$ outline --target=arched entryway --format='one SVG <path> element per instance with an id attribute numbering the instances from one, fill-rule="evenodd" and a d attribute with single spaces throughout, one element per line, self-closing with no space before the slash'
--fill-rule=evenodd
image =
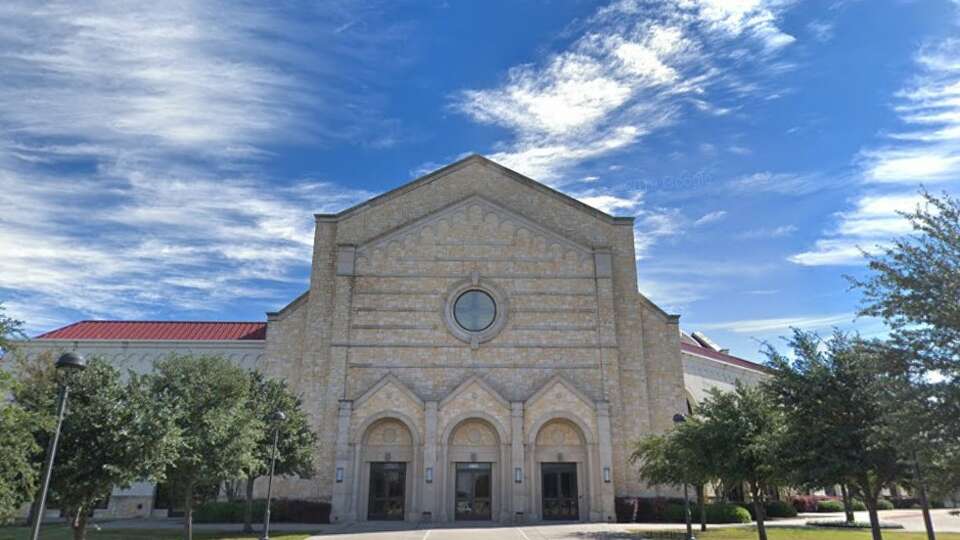
<path id="1" fill-rule="evenodd" d="M 594 479 L 593 469 L 595 461 L 592 442 L 589 432 L 574 418 L 555 417 L 542 422 L 531 435 L 530 469 L 532 473 L 531 491 L 532 501 L 532 512 L 535 519 L 563 521 L 585 521 L 590 520 L 591 494 L 595 491 L 591 483 Z"/>
<path id="2" fill-rule="evenodd" d="M 457 521 L 498 521 L 507 516 L 506 505 L 508 501 L 505 463 L 508 463 L 502 430 L 495 420 L 476 416 L 471 416 L 452 423 L 442 439 L 443 447 L 444 478 L 442 502 L 444 511 L 444 520 Z"/>
<path id="3" fill-rule="evenodd" d="M 356 505 L 358 518 L 369 520 L 405 520 L 416 519 L 417 498 L 416 481 L 418 466 L 417 451 L 419 444 L 414 431 L 400 418 L 387 416 L 372 421 L 366 428 L 357 451 L 359 473 Z"/>

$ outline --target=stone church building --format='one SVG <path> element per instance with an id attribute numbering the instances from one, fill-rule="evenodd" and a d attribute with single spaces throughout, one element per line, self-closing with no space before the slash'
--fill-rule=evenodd
<path id="1" fill-rule="evenodd" d="M 302 396 L 319 436 L 317 475 L 309 479 L 282 478 L 274 488 L 280 497 L 331 501 L 333 521 L 396 519 L 419 521 L 489 520 L 504 522 L 551 520 L 613 521 L 615 496 L 655 495 L 628 462 L 632 444 L 643 435 L 670 429 L 674 413 L 687 411 L 707 388 L 763 378 L 763 368 L 680 332 L 678 315 L 668 314 L 638 292 L 633 217 L 614 217 L 484 158 L 473 155 L 340 213 L 317 215 L 309 290 L 261 323 L 190 323 L 80 322 L 25 342 L 25 350 L 75 349 L 146 370 L 153 359 L 170 352 L 218 352 L 286 381 Z M 151 498 L 141 495 L 142 502 L 113 514 L 156 512 Z"/>

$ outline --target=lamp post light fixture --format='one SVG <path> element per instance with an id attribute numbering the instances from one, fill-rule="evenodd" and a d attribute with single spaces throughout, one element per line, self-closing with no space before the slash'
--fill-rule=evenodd
<path id="1" fill-rule="evenodd" d="M 47 495 L 61 429 L 65 414 L 69 390 L 69 379 L 64 376 L 59 392 L 57 418 L 54 434 L 49 444 L 45 460 L 39 502 L 33 519 L 31 539 L 38 540 L 40 528 L 44 513 Z M 61 355 L 56 362 L 55 367 L 65 373 L 83 371 L 86 367 L 86 360 L 79 353 L 68 352 Z"/>
<path id="2" fill-rule="evenodd" d="M 271 415 L 270 420 L 274 426 L 274 434 L 270 468 L 268 480 L 268 486 L 266 504 L 264 519 L 264 532 L 262 540 L 269 540 L 270 517 L 271 513 L 272 484 L 275 468 L 275 464 L 277 456 L 277 451 L 279 432 L 282 422 L 286 420 L 286 415 L 281 411 L 277 411 Z"/>
<path id="3" fill-rule="evenodd" d="M 687 540 L 696 540 L 692 530 L 692 521 L 690 505 L 688 494 L 688 484 L 684 481 L 684 507 L 687 536 Z M 678 413 L 673 416 L 673 422 L 677 425 L 686 422 L 686 417 L 682 414 Z"/>

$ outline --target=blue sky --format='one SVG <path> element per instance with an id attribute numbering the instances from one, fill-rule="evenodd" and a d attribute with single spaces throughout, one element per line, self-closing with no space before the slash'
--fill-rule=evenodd
<path id="1" fill-rule="evenodd" d="M 952 192 L 960 178 L 960 4 L 950 0 L 898 1 L 685 0 L 596 3 L 572 0 L 531 1 L 366 2 L 311 3 L 131 2 L 121 11 L 111 2 L 3 3 L 0 16 L 0 206 L 0 301 L 34 333 L 82 318 L 261 320 L 306 289 L 314 213 L 340 210 L 469 153 L 480 153 L 616 215 L 636 215 L 639 289 L 665 308 L 681 314 L 684 329 L 703 331 L 738 354 L 756 359 L 759 340 L 775 340 L 792 326 L 827 331 L 833 326 L 882 334 L 878 321 L 853 318 L 859 298 L 842 277 L 864 272 L 858 248 L 870 250 L 909 230 L 895 212 L 913 207 L 919 186 Z"/>

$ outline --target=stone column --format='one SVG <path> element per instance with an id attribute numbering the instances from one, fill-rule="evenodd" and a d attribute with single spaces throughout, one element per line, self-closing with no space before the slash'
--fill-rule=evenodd
<path id="1" fill-rule="evenodd" d="M 597 402 L 598 451 L 599 455 L 600 515 L 601 521 L 615 521 L 615 496 L 613 480 L 613 465 L 612 438 L 609 405 L 608 401 Z M 604 470 L 609 470 L 608 477 L 610 481 L 605 478 Z"/>
<path id="2" fill-rule="evenodd" d="M 523 402 L 511 402 L 511 466 L 508 477 L 512 487 L 512 513 L 511 520 L 520 521 L 522 512 L 522 520 L 526 521 L 528 517 L 527 501 L 530 490 L 528 485 L 533 476 L 525 468 L 524 436 L 523 429 Z M 515 472 L 518 467 L 522 472 L 522 483 L 515 482 Z"/>
<path id="3" fill-rule="evenodd" d="M 437 521 L 441 515 L 438 499 L 440 475 L 437 460 L 437 449 L 438 401 L 429 401 L 425 404 L 425 433 L 423 450 L 424 460 L 424 478 L 417 478 L 417 482 L 423 482 L 423 512 L 430 512 L 432 521 Z M 426 482 L 428 470 L 432 470 L 432 478 L 431 482 Z"/>
<path id="4" fill-rule="evenodd" d="M 352 400 L 339 400 L 339 410 L 337 439 L 335 449 L 335 464 L 331 519 L 331 523 L 346 522 L 356 521 L 356 509 L 353 503 L 356 478 L 359 477 L 354 469 L 354 452 L 349 440 L 352 409 Z M 338 481 L 338 477 L 343 479 Z"/>

